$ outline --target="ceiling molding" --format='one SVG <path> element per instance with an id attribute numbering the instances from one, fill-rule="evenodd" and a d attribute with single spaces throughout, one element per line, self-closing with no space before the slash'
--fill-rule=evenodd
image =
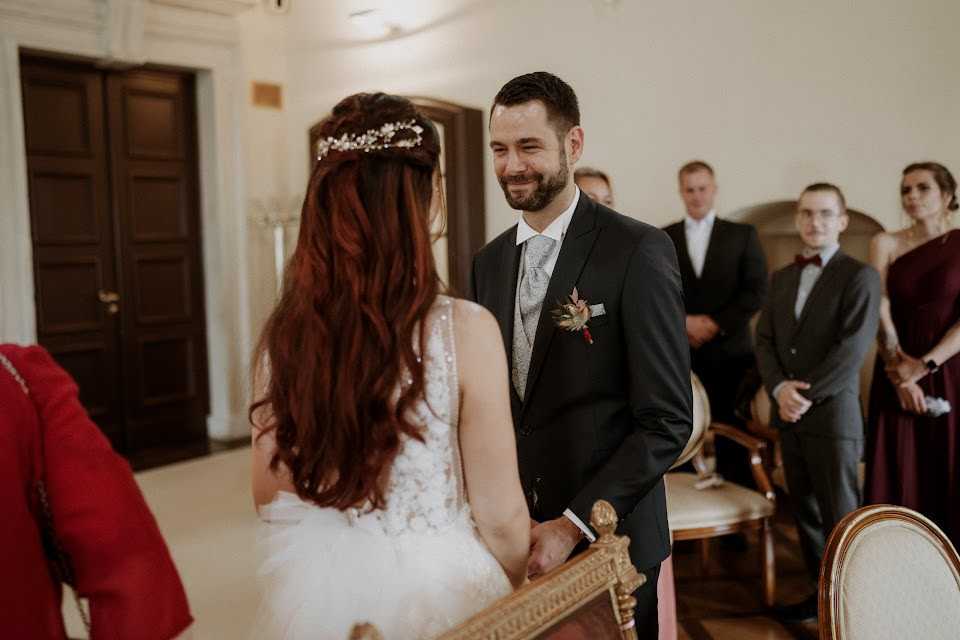
<path id="1" fill-rule="evenodd" d="M 145 29 L 148 34 L 165 40 L 184 41 L 221 45 L 235 45 L 241 40 L 237 21 L 222 14 L 216 14 L 186 10 L 167 2 L 159 3 L 155 0 L 151 0 L 146 12 Z"/>
<path id="2" fill-rule="evenodd" d="M 259 0 L 149 0 L 155 4 L 172 6 L 197 11 L 205 12 L 222 15 L 233 16 L 243 12 L 256 6 Z"/>
<path id="3" fill-rule="evenodd" d="M 98 29 L 102 21 L 103 0 L 48 0 L 42 3 L 35 0 L 0 0 L 0 18 L 4 23 L 8 20 L 19 20 L 43 24 L 60 23 L 73 28 L 93 30 Z"/>

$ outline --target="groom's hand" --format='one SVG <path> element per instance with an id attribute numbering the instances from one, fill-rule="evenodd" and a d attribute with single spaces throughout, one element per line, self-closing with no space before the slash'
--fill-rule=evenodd
<path id="1" fill-rule="evenodd" d="M 547 573 L 562 564 L 570 555 L 582 536 L 580 529 L 569 519 L 565 516 L 536 525 L 531 531 L 531 550 L 528 562 L 528 577 L 532 579 Z"/>

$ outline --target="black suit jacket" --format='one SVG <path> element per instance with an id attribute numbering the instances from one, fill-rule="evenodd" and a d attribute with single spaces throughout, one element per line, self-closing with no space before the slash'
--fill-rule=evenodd
<path id="1" fill-rule="evenodd" d="M 688 251 L 683 221 L 664 227 L 676 247 L 687 314 L 707 314 L 719 325 L 721 334 L 695 351 L 695 367 L 723 368 L 726 361 L 753 357 L 753 344 L 749 324 L 752 317 L 761 307 L 767 290 L 767 273 L 765 257 L 755 228 L 751 225 L 715 218 L 700 279 L 696 276 Z"/>
<path id="2" fill-rule="evenodd" d="M 797 423 L 791 424 L 779 420 L 777 401 L 773 398 L 772 425 L 781 429 L 798 429 L 805 433 L 841 438 L 859 439 L 863 437 L 863 421 L 859 395 L 859 373 L 868 349 L 875 338 L 878 324 L 880 297 L 880 278 L 876 270 L 838 250 L 826 265 L 809 295 L 798 320 L 794 312 L 801 271 L 797 265 L 790 265 L 773 273 L 770 294 L 758 322 L 756 356 L 765 387 L 770 394 L 783 381 L 792 379 L 811 383 L 811 389 L 800 392 L 813 402 L 813 406 Z"/>
<path id="3" fill-rule="evenodd" d="M 631 537 L 631 559 L 641 570 L 658 564 L 669 554 L 669 533 L 662 476 L 677 458 L 691 433 L 692 413 L 689 360 L 679 276 L 674 248 L 664 232 L 619 214 L 581 195 L 561 246 L 560 253 L 547 290 L 534 343 L 524 402 L 511 390 L 521 478 L 533 517 L 542 520 L 560 517 L 568 507 L 586 524 L 595 500 L 609 500 L 620 517 L 620 531 Z M 471 283 L 473 299 L 491 311 L 499 321 L 510 365 L 520 252 L 515 225 L 484 247 L 474 258 Z M 594 344 L 588 344 L 582 334 L 557 329 L 550 312 L 575 289 L 591 305 L 603 303 L 606 313 L 589 321 Z"/>

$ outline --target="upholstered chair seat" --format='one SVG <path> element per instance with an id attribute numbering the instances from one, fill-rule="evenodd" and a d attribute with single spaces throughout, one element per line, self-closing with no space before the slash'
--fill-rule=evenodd
<path id="1" fill-rule="evenodd" d="M 725 527 L 746 521 L 771 517 L 775 510 L 775 504 L 759 492 L 727 482 L 715 487 L 698 489 L 694 486 L 700 478 L 696 473 L 666 473 L 665 478 L 669 500 L 669 521 L 671 529 L 688 529 Z"/>
<path id="2" fill-rule="evenodd" d="M 674 471 L 664 475 L 670 531 L 673 540 L 700 540 L 701 567 L 706 571 L 709 557 L 709 542 L 711 538 L 738 532 L 757 531 L 760 543 L 760 571 L 762 583 L 762 601 L 772 607 L 775 593 L 775 561 L 771 519 L 775 512 L 775 492 L 763 464 L 767 446 L 766 441 L 740 429 L 711 420 L 709 400 L 702 385 L 696 376 L 691 374 L 693 397 L 693 433 L 675 467 L 689 460 L 697 473 Z M 703 453 L 704 444 L 714 437 L 723 437 L 741 446 L 750 462 L 756 487 L 746 487 L 723 481 L 713 473 Z"/>

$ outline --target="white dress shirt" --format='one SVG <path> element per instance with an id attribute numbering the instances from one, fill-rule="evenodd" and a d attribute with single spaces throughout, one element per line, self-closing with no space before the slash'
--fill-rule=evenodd
<path id="1" fill-rule="evenodd" d="M 522 252 L 525 252 L 525 241 L 536 235 L 543 235 L 556 241 L 553 251 L 543 268 L 551 277 L 557 262 L 563 240 L 581 195 L 580 188 L 576 188 L 574 197 L 570 205 L 542 232 L 538 232 L 527 224 L 522 215 L 518 223 L 516 241 L 517 246 L 523 245 Z M 571 510 L 566 509 L 563 515 L 571 521 L 580 529 L 590 542 L 595 542 L 596 536 Z M 524 256 L 521 252 L 520 269 L 522 273 L 524 262 Z"/>
<path id="2" fill-rule="evenodd" d="M 700 278 L 702 273 L 712 231 L 716 217 L 715 209 L 711 209 L 704 218 L 697 220 L 687 215 L 684 221 L 684 227 L 688 254 L 696 276 Z"/>
<path id="3" fill-rule="evenodd" d="M 530 238 L 537 235 L 543 235 L 556 241 L 553 251 L 544 266 L 544 270 L 551 276 L 556 264 L 563 239 L 579 200 L 581 191 L 577 187 L 571 203 L 542 233 L 537 231 L 527 224 L 522 214 L 518 223 L 516 241 L 517 246 L 523 245 Z M 521 273 L 523 262 L 523 256 L 521 256 Z"/>

